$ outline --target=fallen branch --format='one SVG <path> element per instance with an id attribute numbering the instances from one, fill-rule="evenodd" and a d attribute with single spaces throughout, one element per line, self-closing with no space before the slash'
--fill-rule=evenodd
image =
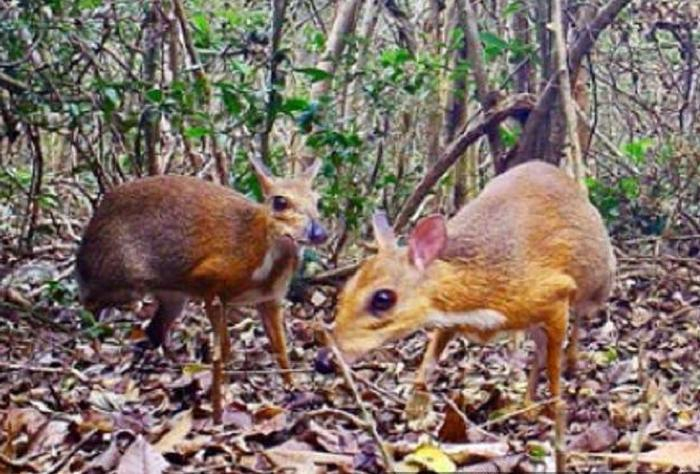
<path id="1" fill-rule="evenodd" d="M 5 466 L 10 468 L 10 472 L 17 470 L 20 472 L 30 472 L 35 473 L 39 472 L 38 468 L 37 468 L 26 459 L 14 460 L 7 457 L 4 454 L 0 453 L 0 466 Z M 4 470 L 0 470 L 0 472 L 7 472 Z"/>
<path id="2" fill-rule="evenodd" d="M 521 409 L 510 412 L 481 424 L 476 426 L 476 428 L 482 430 L 493 425 L 501 423 L 516 416 L 538 409 L 544 406 L 552 404 L 557 402 L 561 399 L 557 398 L 550 398 L 539 402 L 533 403 Z"/>
<path id="3" fill-rule="evenodd" d="M 93 429 L 86 434 L 71 450 L 65 457 L 57 462 L 50 468 L 46 471 L 46 474 L 54 474 L 58 473 L 81 448 L 100 430 L 97 429 Z"/>
<path id="4" fill-rule="evenodd" d="M 388 444 L 383 441 L 377 430 L 375 422 L 371 414 L 364 405 L 356 385 L 353 380 L 351 371 L 349 367 L 345 362 L 338 348 L 328 333 L 324 331 L 327 344 L 326 344 L 333 354 L 343 377 L 353 396 L 357 405 L 360 409 L 365 426 L 364 427 L 367 432 L 376 442 L 384 460 L 385 466 L 388 472 L 395 472 L 393 459 Z"/>
<path id="5" fill-rule="evenodd" d="M 7 370 L 18 371 L 25 371 L 39 373 L 45 373 L 67 375 L 73 375 L 79 380 L 84 383 L 88 383 L 90 380 L 76 369 L 72 368 L 50 367 L 34 366 L 0 361 L 0 368 Z"/>

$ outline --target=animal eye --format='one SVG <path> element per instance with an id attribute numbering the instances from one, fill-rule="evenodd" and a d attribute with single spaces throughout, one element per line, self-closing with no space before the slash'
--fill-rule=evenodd
<path id="1" fill-rule="evenodd" d="M 373 314 L 377 315 L 390 309 L 396 304 L 397 298 L 396 292 L 392 290 L 386 289 L 382 289 L 375 292 L 372 297 L 370 304 L 370 309 Z"/>
<path id="2" fill-rule="evenodd" d="M 285 197 L 281 196 L 274 196 L 272 199 L 272 206 L 274 211 L 279 212 L 286 210 L 289 206 L 289 202 L 288 201 Z"/>

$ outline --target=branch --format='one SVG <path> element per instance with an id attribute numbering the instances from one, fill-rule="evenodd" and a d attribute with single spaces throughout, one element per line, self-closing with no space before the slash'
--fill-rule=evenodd
<path id="1" fill-rule="evenodd" d="M 569 70 L 575 72 L 579 67 L 585 55 L 589 53 L 601 32 L 608 27 L 620 12 L 632 0 L 612 0 L 604 6 L 596 17 L 576 34 L 573 44 L 569 46 Z M 526 123 L 514 157 L 507 167 L 526 161 L 529 157 L 530 153 L 534 146 L 541 125 L 552 107 L 558 91 L 558 75 L 556 71 L 549 79 Z"/>
<path id="2" fill-rule="evenodd" d="M 483 110 L 487 111 L 489 107 L 488 99 L 489 93 L 488 77 L 484 60 L 484 55 L 479 33 L 475 12 L 471 4 L 471 0 L 463 0 L 465 15 L 465 26 L 464 31 L 467 44 L 467 53 L 469 61 L 475 80 L 478 98 Z M 486 131 L 491 152 L 495 163 L 499 162 L 502 148 L 500 137 L 497 130 L 489 127 Z"/>
<path id="3" fill-rule="evenodd" d="M 14 78 L 0 71 L 0 86 L 8 90 L 15 92 L 27 92 L 31 91 L 30 86 L 25 83 Z"/>
<path id="4" fill-rule="evenodd" d="M 459 158 L 469 146 L 490 130 L 508 118 L 529 112 L 535 103 L 531 94 L 516 94 L 500 102 L 495 109 L 488 111 L 482 120 L 471 129 L 464 132 L 445 148 L 440 157 L 417 185 L 414 191 L 404 204 L 394 223 L 394 229 L 397 233 L 407 224 L 413 214 L 429 191 Z"/>

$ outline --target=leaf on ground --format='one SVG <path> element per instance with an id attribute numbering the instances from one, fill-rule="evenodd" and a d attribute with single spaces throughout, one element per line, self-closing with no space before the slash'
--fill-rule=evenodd
<path id="1" fill-rule="evenodd" d="M 113 470 L 119 461 L 121 454 L 119 450 L 118 439 L 115 435 L 108 448 L 91 461 L 86 467 L 85 471 L 89 472 L 93 470 L 99 469 L 103 472 L 107 472 Z"/>
<path id="2" fill-rule="evenodd" d="M 270 462 L 280 469 L 290 469 L 297 473 L 316 472 L 326 472 L 326 470 L 321 470 L 320 466 L 324 466 L 331 465 L 339 467 L 348 472 L 352 471 L 353 463 L 353 455 L 348 455 L 336 454 L 314 451 L 310 445 L 292 440 L 290 440 L 277 447 L 268 450 L 264 453 Z"/>
<path id="3" fill-rule="evenodd" d="M 123 455 L 119 463 L 117 470 L 117 474 L 161 474 L 169 465 L 163 456 L 141 436 L 139 435 Z"/>
<path id="4" fill-rule="evenodd" d="M 600 452 L 608 449 L 616 443 L 619 433 L 609 422 L 599 422 L 592 425 L 584 432 L 576 436 L 569 442 L 569 450 L 595 452 Z"/>
<path id="5" fill-rule="evenodd" d="M 322 448 L 327 451 L 332 453 L 353 454 L 357 453 L 359 449 L 357 442 L 354 436 L 350 433 L 339 431 L 331 431 L 321 426 L 312 419 L 309 423 L 309 429 L 308 433 L 313 436 L 315 442 Z"/>
<path id="6" fill-rule="evenodd" d="M 403 461 L 396 467 L 397 471 L 402 472 L 420 472 L 424 470 L 435 473 L 451 473 L 456 472 L 456 465 L 449 456 L 438 447 L 426 444 L 420 446 L 412 453 L 405 457 Z"/>
<path id="7" fill-rule="evenodd" d="M 474 464 L 460 468 L 460 473 L 496 474 L 513 472 L 525 457 L 521 454 L 516 454 Z M 524 470 L 521 472 L 534 472 L 534 468 L 533 470 Z"/>
<path id="8" fill-rule="evenodd" d="M 172 427 L 166 434 L 161 437 L 154 447 L 158 452 L 162 453 L 172 451 L 175 446 L 182 442 L 192 429 L 193 423 L 193 415 L 192 410 L 188 410 L 181 413 L 173 420 Z"/>
<path id="9" fill-rule="evenodd" d="M 25 409 L 10 409 L 7 413 L 2 426 L 2 430 L 4 433 L 5 443 L 0 449 L 1 453 L 11 458 L 15 457 L 15 446 L 14 441 L 20 434 L 25 433 L 32 439 L 46 424 L 47 418 L 40 412 L 32 408 Z"/>
<path id="10" fill-rule="evenodd" d="M 700 443 L 689 441 L 682 441 L 678 442 L 672 442 L 658 443 L 657 448 L 651 451 L 639 453 L 636 458 L 639 462 L 661 466 L 685 468 L 696 468 L 700 467 Z M 628 453 L 620 454 L 614 453 L 607 456 L 613 459 L 629 462 L 633 461 L 635 457 L 635 453 Z"/>
<path id="11" fill-rule="evenodd" d="M 468 426 L 465 420 L 465 416 L 455 409 L 463 405 L 463 396 L 459 392 L 453 399 L 455 405 L 449 404 L 446 405 L 445 417 L 438 431 L 438 439 L 443 442 L 456 443 L 463 443 L 468 441 Z"/>
<path id="12" fill-rule="evenodd" d="M 488 443 L 447 444 L 441 444 L 441 450 L 451 459 L 457 464 L 461 465 L 478 460 L 499 458 L 507 455 L 509 451 L 509 447 L 507 443 L 503 442 L 492 442 Z"/>

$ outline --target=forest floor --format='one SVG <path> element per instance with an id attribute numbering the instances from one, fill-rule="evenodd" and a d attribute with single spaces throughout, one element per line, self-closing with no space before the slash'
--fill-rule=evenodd
<path id="1" fill-rule="evenodd" d="M 225 391 L 227 399 L 223 426 L 212 426 L 209 400 L 210 374 L 202 360 L 207 360 L 209 326 L 200 306 L 192 303 L 171 337 L 178 363 L 158 351 L 135 352 L 146 319 L 114 310 L 98 323 L 86 315 L 77 303 L 69 276 L 74 246 L 69 241 L 48 243 L 29 261 L 5 255 L 0 260 L 0 278 L 7 287 L 0 302 L 0 472 L 101 472 L 140 473 L 179 472 L 265 472 L 296 468 L 298 472 L 383 472 L 382 458 L 342 377 L 315 373 L 312 362 L 318 348 L 314 329 L 316 320 L 331 320 L 335 289 L 312 288 L 307 303 L 290 305 L 286 321 L 297 389 L 285 390 L 260 322 L 253 312 L 246 312 L 229 326 L 234 350 Z M 618 283 L 606 309 L 583 325 L 580 368 L 565 380 L 565 397 L 568 408 L 566 434 L 567 467 L 577 471 L 640 470 L 668 470 L 683 464 L 700 467 L 700 265 L 697 258 L 700 235 L 616 242 L 619 261 Z M 376 352 L 354 370 L 362 400 L 371 411 L 380 435 L 409 472 L 434 472 L 458 468 L 460 472 L 540 472 L 553 470 L 553 427 L 548 418 L 517 412 L 524 395 L 530 343 L 502 342 L 481 346 L 459 339 L 451 342 L 431 382 L 432 410 L 419 421 L 407 421 L 406 403 L 411 393 L 411 382 L 425 346 L 426 336 L 422 333 Z M 541 400 L 548 395 L 544 376 L 538 385 Z M 23 299 L 38 303 L 22 308 Z M 44 283 L 65 278 L 65 284 Z"/>

